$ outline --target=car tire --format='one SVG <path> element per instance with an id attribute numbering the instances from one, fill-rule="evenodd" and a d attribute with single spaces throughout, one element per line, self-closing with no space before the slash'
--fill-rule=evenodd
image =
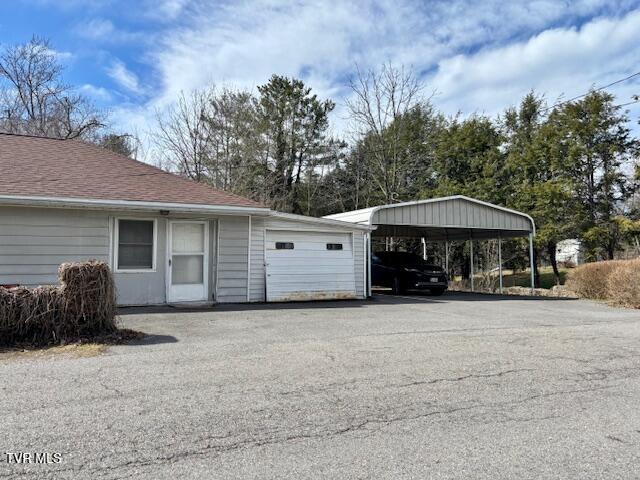
<path id="1" fill-rule="evenodd" d="M 403 293 L 402 283 L 400 279 L 401 278 L 395 277 L 394 278 L 392 282 L 392 292 L 394 295 L 398 295 L 402 293 Z"/>
<path id="2" fill-rule="evenodd" d="M 438 296 L 442 295 L 445 291 L 447 289 L 443 288 L 435 288 L 430 290 L 431 295 Z"/>

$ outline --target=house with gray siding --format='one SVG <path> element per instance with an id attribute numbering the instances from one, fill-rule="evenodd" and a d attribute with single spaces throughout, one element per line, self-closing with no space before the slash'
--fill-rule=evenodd
<path id="1" fill-rule="evenodd" d="M 365 298 L 367 287 L 367 249 L 371 227 L 330 219 L 322 219 L 276 212 L 254 201 L 209 187 L 84 142 L 0 133 L 0 285 L 22 285 L 31 287 L 56 283 L 59 263 L 95 259 L 107 262 L 113 269 L 120 305 L 145 305 L 186 302 L 250 302 L 358 298 Z"/>

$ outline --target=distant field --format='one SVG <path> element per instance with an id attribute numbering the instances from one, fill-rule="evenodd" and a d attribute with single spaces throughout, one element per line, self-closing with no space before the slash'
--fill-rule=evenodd
<path id="1" fill-rule="evenodd" d="M 523 287 L 530 287 L 530 272 L 528 268 L 526 271 L 520 271 L 515 273 L 511 270 L 503 270 L 503 279 L 504 287 L 520 286 Z M 552 268 L 550 267 L 540 267 L 540 283 L 539 287 L 549 289 L 555 285 L 555 280 Z M 559 268 L 561 285 L 565 283 L 566 276 L 569 269 L 563 268 Z M 498 272 L 494 272 L 496 278 L 495 281 L 497 285 Z M 455 280 L 460 281 L 462 277 L 456 276 Z"/>
<path id="2" fill-rule="evenodd" d="M 504 271 L 504 287 L 517 286 L 523 286 L 527 287 L 530 286 L 530 274 L 528 269 L 527 271 L 514 273 L 511 271 Z M 555 285 L 555 280 L 552 268 L 550 267 L 540 267 L 540 287 L 549 289 Z M 564 284 L 568 269 L 560 268 L 560 278 L 561 284 Z"/>

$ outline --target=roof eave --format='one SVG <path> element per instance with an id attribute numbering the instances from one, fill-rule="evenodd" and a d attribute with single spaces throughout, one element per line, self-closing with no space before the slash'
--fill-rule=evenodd
<path id="1" fill-rule="evenodd" d="M 347 230 L 354 230 L 371 231 L 376 229 L 376 226 L 364 225 L 340 220 L 336 220 L 323 217 L 313 217 L 274 211 L 270 213 L 271 216 L 301 222 L 325 225 L 337 227 Z"/>
<path id="2" fill-rule="evenodd" d="M 0 205 L 7 206 L 31 206 L 63 208 L 104 209 L 111 209 L 133 211 L 154 211 L 167 210 L 172 213 L 204 213 L 226 215 L 238 214 L 247 215 L 269 215 L 270 209 L 263 207 L 258 207 L 235 205 L 218 205 L 175 203 L 120 200 L 76 198 L 66 197 L 47 197 L 0 195 Z"/>

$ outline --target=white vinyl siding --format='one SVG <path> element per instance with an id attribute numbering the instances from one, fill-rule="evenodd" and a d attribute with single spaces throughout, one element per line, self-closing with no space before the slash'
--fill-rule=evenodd
<path id="1" fill-rule="evenodd" d="M 264 262 L 265 220 L 258 217 L 252 217 L 251 244 L 250 297 L 250 301 L 255 302 L 265 301 L 265 267 Z"/>
<path id="2" fill-rule="evenodd" d="M 356 293 L 359 298 L 365 298 L 365 285 L 366 281 L 365 276 L 365 235 L 360 231 L 353 232 L 354 245 L 354 249 L 353 253 L 354 257 L 354 265 L 355 277 Z"/>
<path id="3" fill-rule="evenodd" d="M 352 243 L 352 233 L 323 232 L 276 231 L 266 230 L 266 247 L 267 301 L 311 300 L 322 299 L 352 298 L 356 297 Z M 343 250 L 327 250 L 327 243 L 339 243 L 343 245 Z M 293 249 L 277 249 L 276 245 L 280 242 L 293 243 Z"/>
<path id="4" fill-rule="evenodd" d="M 20 207 L 0 207 L 0 284 L 18 284 L 30 287 L 58 283 L 57 272 L 60 263 L 93 259 L 109 261 L 109 216 L 103 212 Z"/>
<path id="5" fill-rule="evenodd" d="M 240 217 L 230 216 L 219 218 L 217 278 L 217 302 L 224 303 L 239 303 L 247 301 L 248 255 L 248 249 L 249 221 L 248 217 Z"/>

